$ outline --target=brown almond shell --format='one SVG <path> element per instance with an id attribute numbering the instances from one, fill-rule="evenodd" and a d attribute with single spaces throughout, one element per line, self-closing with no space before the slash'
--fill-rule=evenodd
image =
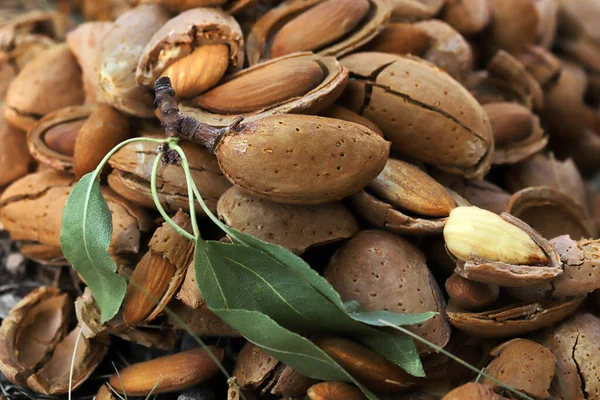
<path id="1" fill-rule="evenodd" d="M 70 304 L 67 294 L 61 294 L 58 288 L 42 287 L 31 292 L 12 309 L 0 327 L 0 371 L 14 384 L 25 386 L 28 378 L 49 359 L 56 346 L 66 333 L 69 320 Z M 35 322 L 42 318 L 50 323 L 41 325 Z"/>
<path id="2" fill-rule="evenodd" d="M 234 18 L 217 8 L 195 8 L 183 12 L 172 18 L 159 28 L 145 46 L 137 64 L 135 77 L 138 85 L 152 87 L 163 71 L 176 61 L 189 55 L 198 47 L 208 44 L 226 44 L 229 50 L 229 71 L 234 72 L 242 68 L 244 60 L 244 41 L 241 29 Z"/>
<path id="3" fill-rule="evenodd" d="M 255 197 L 237 187 L 232 187 L 221 196 L 217 205 L 217 211 L 220 218 L 228 225 L 233 228 L 251 235 L 270 243 L 278 244 L 297 254 L 303 254 L 308 248 L 341 240 L 352 236 L 359 230 L 358 223 L 350 211 L 340 203 L 336 202 L 314 205 L 295 205 L 276 203 Z"/>
<path id="4" fill-rule="evenodd" d="M 279 63 L 291 60 L 304 61 L 313 61 L 324 71 L 324 77 L 319 84 L 299 97 L 293 97 L 272 105 L 246 113 L 242 114 L 245 118 L 244 122 L 249 122 L 263 118 L 270 115 L 279 114 L 318 114 L 332 104 L 341 94 L 344 89 L 348 79 L 348 71 L 333 57 L 328 57 L 307 52 L 299 52 L 272 59 L 243 70 L 223 80 L 222 84 L 245 78 L 247 75 L 259 73 L 262 69 L 275 66 Z M 180 103 L 181 112 L 190 115 L 202 122 L 215 127 L 222 127 L 231 125 L 240 115 L 235 113 L 230 115 L 215 113 L 202 108 L 198 103 L 192 100 Z"/>
<path id="5" fill-rule="evenodd" d="M 494 143 L 489 118 L 481 106 L 467 90 L 442 70 L 420 59 L 381 53 L 356 53 L 344 58 L 341 63 L 348 68 L 354 79 L 350 81 L 342 97 L 343 105 L 376 123 L 383 131 L 386 138 L 391 141 L 393 149 L 414 159 L 431 164 L 445 171 L 471 178 L 482 178 L 490 168 L 493 157 Z"/>
<path id="6" fill-rule="evenodd" d="M 108 177 L 108 185 L 116 192 L 133 203 L 150 208 L 155 208 L 150 186 L 151 175 L 156 154 L 156 145 L 151 143 L 139 142 L 126 145 L 118 151 L 110 158 L 109 163 L 113 170 Z M 231 186 L 220 170 L 216 158 L 212 155 L 202 146 L 189 142 L 182 142 L 181 146 L 188 158 L 192 177 L 200 193 L 210 209 L 215 212 L 217 202 L 221 195 Z M 189 202 L 185 175 L 180 166 L 169 165 L 159 169 L 157 177 L 158 196 L 162 205 L 169 214 L 181 208 L 189 213 Z M 198 215 L 204 215 L 201 210 L 197 209 Z"/>
<path id="7" fill-rule="evenodd" d="M 392 0 L 391 2 L 393 10 L 392 19 L 394 21 L 406 21 L 423 20 L 432 18 L 441 10 L 444 5 L 446 0 L 429 0 L 425 1 L 421 0 Z"/>
<path id="8" fill-rule="evenodd" d="M 104 37 L 96 56 L 94 69 L 99 88 L 98 95 L 99 102 L 107 103 L 126 113 L 141 117 L 153 117 L 154 108 L 153 104 L 154 98 L 153 92 L 147 88 L 138 86 L 135 80 L 135 71 L 145 45 L 149 42 L 154 34 L 169 18 L 169 13 L 159 5 L 146 4 L 137 7 L 125 13 L 118 18 L 113 26 Z"/>
<path id="9" fill-rule="evenodd" d="M 52 170 L 30 174 L 15 182 L 5 190 L 0 198 L 0 218 L 6 230 L 10 233 L 13 240 L 20 240 L 36 242 L 60 249 L 60 235 L 62 210 L 69 194 L 75 182 L 73 177 L 62 175 Z M 135 253 L 139 250 L 141 233 L 148 230 L 151 223 L 150 217 L 145 210 L 134 206 L 105 187 L 101 188 L 113 217 L 113 232 L 111 244 L 109 250 L 112 254 Z"/>
<path id="10" fill-rule="evenodd" d="M 568 234 L 575 240 L 597 236 L 596 228 L 591 217 L 584 206 L 569 195 L 550 187 L 538 186 L 523 189 L 513 194 L 506 210 L 511 214 L 527 223 L 544 237 L 551 238 Z"/>
<path id="11" fill-rule="evenodd" d="M 552 325 L 564 319 L 574 313 L 583 301 L 583 296 L 561 300 L 515 304 L 497 309 L 474 313 L 462 310 L 449 303 L 446 313 L 449 322 L 456 328 L 476 337 L 493 338 L 506 338 L 518 336 Z"/>
<path id="12" fill-rule="evenodd" d="M 93 112 L 93 108 L 83 105 L 78 105 L 59 109 L 48 114 L 33 126 L 27 133 L 27 143 L 29 151 L 35 160 L 52 168 L 58 171 L 69 173 L 73 173 L 73 155 L 64 154 L 51 148 L 45 140 L 46 133 L 53 128 L 63 124 L 79 121 L 86 121 Z"/>
<path id="13" fill-rule="evenodd" d="M 506 144 L 500 145 L 497 144 L 495 148 L 493 165 L 517 164 L 522 162 L 542 151 L 547 146 L 549 138 L 545 133 L 541 126 L 539 117 L 532 114 L 531 118 L 532 124 L 531 129 L 527 136 L 521 140 L 511 142 Z"/>
<path id="14" fill-rule="evenodd" d="M 20 178 L 28 173 L 33 161 L 27 148 L 26 133 L 16 128 L 9 124 L 0 110 L 0 141 L 3 145 L 0 149 L 0 169 L 2 173 L 0 176 L 0 187 L 3 187 Z M 0 107 L 3 105 L 0 102 Z"/>
<path id="15" fill-rule="evenodd" d="M 9 49 L 14 45 L 14 41 L 21 35 L 34 33 L 43 35 L 56 40 L 64 40 L 66 32 L 73 26 L 73 22 L 64 14 L 57 11 L 48 11 L 34 10 L 22 14 L 3 25 L 0 29 L 0 50 L 5 50 Z"/>
<path id="16" fill-rule="evenodd" d="M 66 107 L 81 104 L 84 100 L 84 94 L 81 70 L 75 58 L 66 44 L 61 44 L 43 51 L 24 67 L 11 83 L 8 89 L 4 111 L 6 117 L 9 122 L 23 130 L 28 130 L 45 115 L 52 111 Z"/>
<path id="17" fill-rule="evenodd" d="M 247 38 L 246 51 L 249 64 L 253 66 L 271 58 L 270 51 L 271 39 L 275 34 L 286 22 L 300 14 L 321 3 L 326 0 L 303 0 L 299 1 L 287 0 L 273 8 L 255 23 Z M 365 44 L 372 39 L 382 30 L 389 19 L 392 11 L 390 4 L 384 0 L 369 0 L 370 8 L 366 18 L 352 31 L 339 40 L 314 52 L 320 55 L 340 57 Z"/>
<path id="18" fill-rule="evenodd" d="M 485 369 L 486 374 L 523 393 L 539 398 L 548 398 L 550 386 L 554 376 L 557 359 L 548 349 L 533 341 L 519 338 L 510 340 L 494 348 L 490 353 L 494 358 Z M 493 386 L 498 386 L 495 382 L 484 376 L 481 383 Z"/>
<path id="19" fill-rule="evenodd" d="M 465 278 L 480 282 L 494 284 L 505 287 L 517 287 L 530 286 L 553 280 L 563 272 L 562 263 L 559 255 L 551 244 L 535 230 L 524 222 L 514 216 L 503 212 L 500 217 L 507 222 L 519 228 L 529 235 L 545 254 L 548 261 L 548 265 L 516 265 L 508 264 L 498 261 L 491 261 L 472 255 L 465 261 L 457 260 L 455 271 Z"/>
<path id="20" fill-rule="evenodd" d="M 174 300 L 168 306 L 175 314 L 177 318 L 169 317 L 168 321 L 170 326 L 174 329 L 182 329 L 181 321 L 198 336 L 214 336 L 241 337 L 240 333 L 233 329 L 209 309 L 205 303 L 194 309 L 178 301 Z"/>

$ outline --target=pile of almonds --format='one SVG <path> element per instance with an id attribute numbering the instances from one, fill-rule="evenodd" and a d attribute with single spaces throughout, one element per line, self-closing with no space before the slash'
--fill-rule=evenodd
<path id="1" fill-rule="evenodd" d="M 102 188 L 114 225 L 109 252 L 130 284 L 120 313 L 104 325 L 89 290 L 68 264 L 60 248 L 61 216 L 68 194 L 80 177 L 95 169 L 111 148 L 130 137 L 165 137 L 153 89 L 156 79 L 170 77 L 180 111 L 224 135 L 206 147 L 191 141 L 181 141 L 197 187 L 210 208 L 227 225 L 298 254 L 329 281 L 345 301 L 358 301 L 365 311 L 385 310 L 400 313 L 438 312 L 434 318 L 407 329 L 486 372 L 481 377 L 422 342 L 415 342 L 428 376 L 417 379 L 363 345 L 343 337 L 315 337 L 315 343 L 368 388 L 387 399 L 491 400 L 517 398 L 489 376 L 534 399 L 600 399 L 600 193 L 592 178 L 600 168 L 600 1 L 590 0 L 58 0 L 55 9 L 13 14 L 0 27 L 0 223 L 28 261 L 27 276 L 40 284 L 5 315 L 0 315 L 0 399 L 10 398 L 2 382 L 42 395 L 89 392 L 102 400 L 182 391 L 188 400 L 199 387 L 226 399 L 358 400 L 365 397 L 354 385 L 342 382 L 318 382 L 293 370 L 243 338 L 208 309 L 196 285 L 193 264 L 194 245 L 161 220 L 149 187 L 157 146 L 141 142 L 122 147 L 102 172 Z M 182 228 L 192 232 L 185 176 L 178 164 L 158 169 L 158 196 L 163 207 Z M 151 358 L 116 370 L 102 367 L 118 359 L 114 351 L 129 341 Z M 207 339 L 211 353 L 227 367 L 233 378 L 226 382 L 206 349 L 181 345 L 186 339 L 181 321 L 194 333 Z M 203 238 L 227 241 L 202 212 L 198 211 Z M 11 288 L 0 277 L 0 295 Z M 112 377 L 92 380 L 100 371 Z"/>

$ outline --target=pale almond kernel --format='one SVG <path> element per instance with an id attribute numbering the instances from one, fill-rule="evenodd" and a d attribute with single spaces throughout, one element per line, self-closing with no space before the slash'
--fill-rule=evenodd
<path id="1" fill-rule="evenodd" d="M 369 10 L 369 0 L 328 0 L 314 7 L 288 22 L 275 35 L 271 49 L 271 57 L 273 58 L 299 51 L 315 51 L 335 41 L 354 29 L 367 14 Z"/>
<path id="2" fill-rule="evenodd" d="M 44 138 L 45 143 L 47 144 L 49 148 L 59 153 L 70 156 L 73 155 L 76 139 L 79 131 L 85 122 L 85 119 L 81 119 L 64 123 L 62 123 L 51 128 L 45 133 Z"/>
<path id="3" fill-rule="evenodd" d="M 324 77 L 324 72 L 319 64 L 311 60 L 305 60 L 289 59 L 258 68 L 212 89 L 194 100 L 199 106 L 209 111 L 222 114 L 234 114 L 252 112 L 277 104 L 288 99 L 302 96 L 320 84 Z"/>

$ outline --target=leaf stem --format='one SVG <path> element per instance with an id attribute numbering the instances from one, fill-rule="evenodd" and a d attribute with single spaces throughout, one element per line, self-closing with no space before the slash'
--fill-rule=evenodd
<path id="1" fill-rule="evenodd" d="M 191 222 L 195 238 L 199 238 L 200 236 L 197 220 L 195 209 L 195 202 L 193 188 L 196 187 L 191 175 L 188 161 L 186 156 L 182 148 L 176 143 L 170 143 L 168 148 L 175 150 L 179 155 L 181 159 L 181 163 L 186 177 L 186 181 L 187 185 L 190 213 Z"/>
<path id="2" fill-rule="evenodd" d="M 156 157 L 153 167 L 151 175 L 151 186 L 152 196 L 156 207 L 161 215 L 170 226 L 178 233 L 186 238 L 191 241 L 195 241 L 196 237 L 186 231 L 174 222 L 167 214 L 162 205 L 158 196 L 158 193 L 156 185 L 156 180 L 158 169 L 162 157 L 159 153 Z"/>
<path id="3" fill-rule="evenodd" d="M 471 370 L 481 375 L 522 398 L 528 400 L 534 400 L 534 399 L 519 391 L 510 387 L 504 383 L 492 377 L 468 363 L 453 354 L 442 348 L 404 328 L 393 324 L 387 321 L 380 319 L 380 322 L 385 325 L 393 328 L 411 337 L 416 340 L 426 344 L 432 348 Z"/>

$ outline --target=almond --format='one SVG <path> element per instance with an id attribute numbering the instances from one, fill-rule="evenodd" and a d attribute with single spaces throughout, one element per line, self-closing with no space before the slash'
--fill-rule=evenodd
<path id="1" fill-rule="evenodd" d="M 484 309 L 492 304 L 498 299 L 499 293 L 499 287 L 496 285 L 489 285 L 484 283 L 472 281 L 464 278 L 455 272 L 445 283 L 446 290 L 451 301 L 461 308 L 468 311 Z"/>
<path id="2" fill-rule="evenodd" d="M 67 155 L 72 155 L 74 150 L 76 139 L 80 129 L 86 120 L 76 120 L 51 127 L 46 133 L 44 139 L 49 148 L 62 154 Z"/>
<path id="3" fill-rule="evenodd" d="M 161 357 L 145 362 L 134 364 L 120 371 L 118 375 L 113 375 L 108 383 L 119 393 L 129 396 L 146 396 L 151 393 L 156 394 L 179 391 L 195 386 L 209 379 L 219 371 L 219 367 L 215 364 L 208 353 L 202 347 L 183 352 Z M 207 347 L 220 362 L 224 355 L 224 350 L 213 346 Z"/>
<path id="4" fill-rule="evenodd" d="M 213 87 L 223 76 L 229 65 L 229 49 L 227 45 L 223 44 L 213 44 L 199 47 L 189 55 L 176 61 L 163 72 L 161 76 L 169 76 L 171 80 L 172 86 L 178 97 L 185 98 L 194 97 Z"/>
<path id="5" fill-rule="evenodd" d="M 311 400 L 363 400 L 365 398 L 361 391 L 355 387 L 345 382 L 321 382 L 310 387 L 307 392 L 308 398 Z"/>
<path id="6" fill-rule="evenodd" d="M 496 145 L 500 146 L 508 143 L 515 142 L 525 139 L 531 133 L 533 126 L 533 120 L 531 112 L 527 108 L 515 103 L 490 103 L 483 106 L 489 117 Z"/>
<path id="7" fill-rule="evenodd" d="M 429 48 L 431 39 L 428 33 L 424 30 L 410 23 L 392 23 L 387 25 L 382 32 L 360 50 L 365 51 L 379 52 L 397 54 L 408 54 L 419 55 L 423 53 Z"/>
<path id="8" fill-rule="evenodd" d="M 262 69 L 258 69 L 253 73 L 249 73 L 227 82 L 211 90 L 195 100 L 198 105 L 210 111 L 225 114 L 236 114 L 256 111 L 262 108 L 274 105 L 290 98 L 302 96 L 309 91 L 319 85 L 324 77 L 324 72 L 317 62 L 310 60 L 289 59 L 278 63 L 274 63 Z"/>
<path id="9" fill-rule="evenodd" d="M 317 5 L 293 19 L 282 27 L 274 37 L 271 52 L 272 58 L 299 51 L 314 51 L 331 43 L 342 37 L 355 28 L 366 15 L 369 10 L 369 2 L 365 0 L 329 0 Z M 309 25 L 312 29 L 306 29 Z"/>

